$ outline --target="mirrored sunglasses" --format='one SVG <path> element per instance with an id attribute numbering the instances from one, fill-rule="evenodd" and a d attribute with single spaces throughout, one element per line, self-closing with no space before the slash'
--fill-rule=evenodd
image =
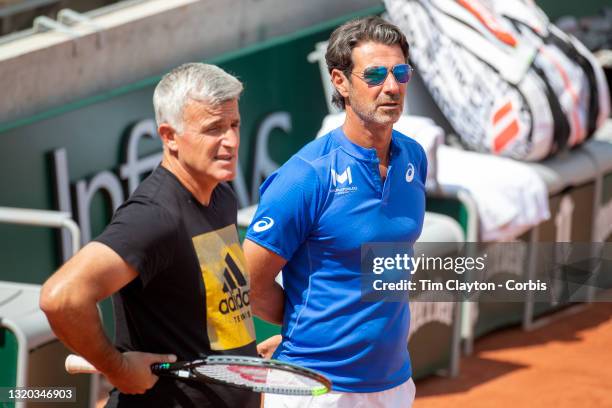
<path id="1" fill-rule="evenodd" d="M 398 64 L 391 68 L 391 70 L 384 66 L 375 66 L 366 68 L 360 75 L 354 72 L 353 73 L 369 85 L 373 86 L 382 85 L 387 77 L 390 70 L 398 83 L 406 83 L 410 80 L 413 70 L 413 68 L 408 64 Z"/>

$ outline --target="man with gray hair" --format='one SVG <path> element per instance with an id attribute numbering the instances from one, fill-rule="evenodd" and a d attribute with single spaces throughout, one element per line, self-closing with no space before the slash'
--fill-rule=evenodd
<path id="1" fill-rule="evenodd" d="M 238 157 L 240 119 L 238 101 L 243 88 L 239 80 L 215 66 L 199 63 L 181 65 L 165 75 L 156 87 L 153 98 L 159 134 L 163 143 L 163 161 L 115 213 L 111 222 L 101 235 L 87 245 L 57 271 L 43 286 L 40 304 L 57 336 L 70 348 L 92 363 L 116 388 L 111 391 L 106 407 L 259 407 L 260 396 L 252 392 L 155 376 L 149 367 L 154 363 L 196 359 L 211 354 L 256 355 L 254 327 L 248 299 L 249 282 L 236 228 L 237 201 L 227 182 L 235 177 Z M 105 336 L 95 304 L 112 294 L 114 303 L 116 334 L 114 344 Z M 228 268 L 235 281 L 224 285 Z"/>

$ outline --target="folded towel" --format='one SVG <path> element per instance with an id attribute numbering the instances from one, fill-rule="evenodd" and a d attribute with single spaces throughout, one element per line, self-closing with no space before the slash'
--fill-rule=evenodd
<path id="1" fill-rule="evenodd" d="M 496 156 L 461 150 L 442 145 L 438 149 L 438 181 L 442 187 L 459 186 L 469 191 L 477 204 L 479 216 L 481 241 L 510 241 L 541 222 L 550 219 L 550 214 L 547 187 L 538 174 L 524 163 Z"/>

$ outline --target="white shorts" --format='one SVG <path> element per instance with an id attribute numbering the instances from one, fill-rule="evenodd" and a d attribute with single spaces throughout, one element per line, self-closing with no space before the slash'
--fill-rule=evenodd
<path id="1" fill-rule="evenodd" d="M 415 397 L 415 384 L 411 378 L 399 386 L 384 391 L 369 393 L 355 393 L 337 392 L 333 391 L 323 395 L 314 397 L 308 396 L 292 396 L 272 394 L 265 394 L 264 399 L 264 407 L 267 408 L 411 408 Z"/>

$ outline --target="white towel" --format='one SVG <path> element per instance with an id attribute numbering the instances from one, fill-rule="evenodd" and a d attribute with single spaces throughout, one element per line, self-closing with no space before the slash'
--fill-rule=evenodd
<path id="1" fill-rule="evenodd" d="M 496 156 L 461 150 L 442 145 L 437 150 L 438 170 L 438 181 L 442 187 L 459 186 L 469 191 L 477 204 L 479 216 L 481 237 L 481 241 L 508 241 L 514 239 L 534 226 L 550 218 L 547 186 L 536 172 L 524 163 Z"/>
<path id="2" fill-rule="evenodd" d="M 451 189 L 457 186 L 469 192 L 477 204 L 480 224 L 481 241 L 511 241 L 534 226 L 550 218 L 547 187 L 536 172 L 524 163 L 501 157 L 456 149 L 441 144 L 444 135 L 443 130 L 428 118 L 403 115 L 393 128 L 421 143 L 427 153 L 429 165 L 427 187 L 432 188 L 438 182 L 443 192 L 446 188 Z M 343 124 L 345 113 L 329 114 L 324 120 L 317 137 L 321 136 Z"/>

